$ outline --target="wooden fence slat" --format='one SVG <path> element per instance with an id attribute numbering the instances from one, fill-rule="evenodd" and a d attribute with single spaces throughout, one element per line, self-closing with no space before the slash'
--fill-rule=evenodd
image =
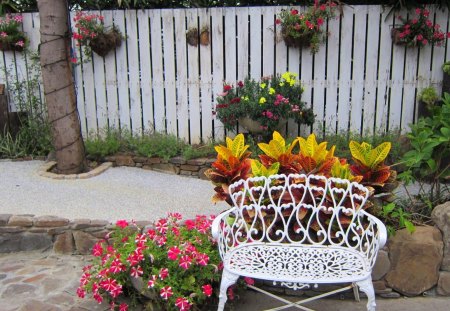
<path id="1" fill-rule="evenodd" d="M 108 124 L 110 129 L 119 129 L 119 114 L 118 91 L 118 87 L 116 61 L 116 51 L 114 50 L 109 53 L 104 59 L 105 73 L 106 94 L 107 98 L 107 118 Z M 112 11 L 106 11 L 101 13 L 104 17 L 104 22 L 106 26 L 113 26 L 114 24 Z M 122 45 L 125 45 L 126 43 L 122 41 Z"/>
<path id="2" fill-rule="evenodd" d="M 376 106 L 377 84 L 378 55 L 380 15 L 381 6 L 369 6 L 367 11 L 368 15 L 367 28 L 368 28 L 366 40 L 367 49 L 366 58 L 366 67 L 364 91 L 363 114 L 363 122 L 364 126 L 361 130 L 366 134 L 372 134 L 375 126 Z"/>
<path id="3" fill-rule="evenodd" d="M 127 48 L 128 66 L 129 82 L 128 80 L 129 94 L 130 120 L 131 124 L 130 124 L 132 132 L 139 134 L 142 134 L 142 130 L 143 126 L 142 121 L 142 112 L 140 88 L 140 83 L 139 54 L 138 37 L 137 14 L 137 10 L 125 10 L 125 17 L 127 33 L 127 39 L 126 44 Z"/>
<path id="4" fill-rule="evenodd" d="M 128 71 L 129 69 L 127 63 L 127 51 L 126 47 L 129 42 L 124 42 L 121 46 L 116 49 L 117 82 L 118 92 L 119 115 L 120 127 L 121 129 L 125 129 L 132 130 L 131 126 L 130 105 L 129 90 Z M 114 23 L 119 30 L 126 36 L 128 35 L 125 28 L 125 11 L 117 10 L 113 12 Z"/>
<path id="5" fill-rule="evenodd" d="M 339 46 L 339 39 L 340 23 L 338 18 L 334 18 L 329 20 L 328 21 L 328 27 L 330 34 L 327 39 L 327 78 L 326 77 L 327 82 L 325 114 L 325 127 L 328 132 L 335 133 L 337 129 L 337 106 L 338 86 L 339 52 L 338 54 Z M 322 46 L 321 48 L 325 49 L 326 47 Z"/>
<path id="6" fill-rule="evenodd" d="M 259 79 L 262 74 L 262 61 L 261 63 L 263 49 L 261 45 L 263 41 L 261 31 L 262 26 L 261 21 L 261 9 L 257 7 L 250 7 L 248 12 L 250 17 L 250 33 L 251 33 L 249 41 L 250 41 L 250 70 L 249 75 L 254 79 Z"/>
<path id="7" fill-rule="evenodd" d="M 236 9 L 237 26 L 238 24 L 237 31 L 237 80 L 242 80 L 249 75 L 249 54 L 248 50 L 249 46 L 249 22 L 248 20 L 249 16 L 249 12 L 248 8 L 244 8 L 237 10 Z"/>
<path id="8" fill-rule="evenodd" d="M 151 40 L 152 74 L 152 78 L 154 117 L 154 125 L 155 131 L 164 133 L 166 131 L 165 122 L 164 94 L 163 61 L 161 31 L 161 10 L 150 10 L 149 13 L 150 22 Z"/>
<path id="9" fill-rule="evenodd" d="M 275 22 L 275 16 L 276 10 L 272 7 L 262 7 L 261 10 L 263 16 L 262 29 L 264 34 L 262 38 L 263 42 L 262 57 L 262 76 L 269 76 L 275 74 L 274 69 L 274 59 L 275 39 L 275 35 L 273 31 L 272 32 Z"/>
<path id="10" fill-rule="evenodd" d="M 176 60 L 177 68 L 176 72 L 177 102 L 178 135 L 184 142 L 189 142 L 189 122 L 187 116 L 189 115 L 188 104 L 187 72 L 186 45 L 186 26 L 185 28 L 186 19 L 185 10 L 175 8 L 173 12 L 175 21 L 174 23 L 175 29 L 176 55 Z"/>
<path id="11" fill-rule="evenodd" d="M 416 98 L 417 76 L 416 74 L 417 70 L 417 60 L 418 56 L 419 48 L 408 48 L 406 52 L 405 68 L 404 77 L 404 82 L 403 87 L 404 89 L 402 105 L 402 109 L 401 128 L 407 128 L 409 124 L 413 122 L 414 118 L 415 104 Z"/>
<path id="12" fill-rule="evenodd" d="M 443 78 L 442 64 L 445 62 L 445 58 L 446 46 L 444 41 L 444 45 L 440 47 L 436 46 L 433 49 L 433 55 L 431 72 L 430 76 L 430 80 L 431 86 L 435 87 L 440 95 L 442 91 L 442 87 L 441 82 Z M 448 11 L 444 10 L 437 9 L 436 12 L 435 22 L 441 26 L 441 31 L 448 32 L 447 27 L 449 16 Z M 450 47 L 447 46 L 448 50 Z"/>
<path id="13" fill-rule="evenodd" d="M 177 135 L 176 95 L 175 82 L 175 58 L 174 49 L 175 51 L 174 38 L 173 11 L 169 9 L 162 10 L 161 16 L 163 21 L 163 30 L 164 52 L 164 79 L 165 99 L 166 119 L 167 133 Z"/>
<path id="14" fill-rule="evenodd" d="M 223 39 L 224 35 L 223 22 L 223 13 L 222 8 L 210 8 L 211 20 L 211 30 L 212 58 L 212 66 L 213 70 L 212 77 L 212 92 L 214 100 L 214 109 L 216 104 L 215 99 L 219 93 L 221 93 L 223 89 L 224 72 L 223 70 L 224 52 Z M 214 138 L 217 140 L 224 140 L 225 132 L 222 124 L 219 119 L 215 117 L 213 121 L 214 121 Z"/>
<path id="15" fill-rule="evenodd" d="M 387 124 L 388 103 L 390 75 L 391 62 L 392 42 L 390 35 L 391 27 L 390 23 L 392 20 L 388 17 L 389 11 L 387 10 L 382 10 L 380 22 L 380 51 L 378 68 L 376 113 L 375 128 L 386 130 Z"/>
<path id="16" fill-rule="evenodd" d="M 348 130 L 351 110 L 350 111 L 351 77 L 352 53 L 350 48 L 352 44 L 353 23 L 354 9 L 348 6 L 344 6 L 343 14 L 341 17 L 341 40 L 339 54 L 339 61 L 340 65 L 339 72 L 339 98 L 337 110 L 338 121 L 337 130 L 339 132 L 343 132 Z"/>
<path id="17" fill-rule="evenodd" d="M 199 55 L 199 47 L 188 45 L 188 78 L 189 100 L 190 138 L 190 142 L 194 144 L 200 143 L 201 139 L 200 100 L 200 93 L 199 86 L 200 88 Z M 197 9 L 186 10 L 187 24 L 188 30 L 195 28 L 199 30 Z"/>

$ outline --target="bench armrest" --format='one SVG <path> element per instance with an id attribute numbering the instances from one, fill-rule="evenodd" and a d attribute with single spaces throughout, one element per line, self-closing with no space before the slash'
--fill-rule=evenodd
<path id="1" fill-rule="evenodd" d="M 376 224 L 378 235 L 379 244 L 379 248 L 383 248 L 387 241 L 387 230 L 385 225 L 376 217 L 370 214 L 365 211 L 362 211 L 363 215 L 364 214 L 372 221 Z"/>
<path id="2" fill-rule="evenodd" d="M 227 216 L 232 212 L 233 212 L 235 208 L 231 208 L 231 209 L 225 211 L 219 214 L 214 220 L 211 226 L 212 237 L 216 240 L 218 241 L 221 230 L 220 225 L 221 221 L 224 221 Z"/>

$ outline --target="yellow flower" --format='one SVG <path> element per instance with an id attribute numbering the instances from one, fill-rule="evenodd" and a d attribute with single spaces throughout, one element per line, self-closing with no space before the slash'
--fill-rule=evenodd
<path id="1" fill-rule="evenodd" d="M 282 86 L 284 85 L 284 82 L 280 82 L 279 85 Z"/>
<path id="2" fill-rule="evenodd" d="M 270 95 L 275 94 L 275 89 L 274 88 L 270 88 L 269 91 L 269 93 Z"/>
<path id="3" fill-rule="evenodd" d="M 240 98 L 244 101 L 249 101 L 249 97 L 248 96 L 244 96 Z"/>
<path id="4" fill-rule="evenodd" d="M 266 101 L 267 100 L 263 97 L 262 96 L 259 100 L 259 104 L 264 104 Z"/>
<path id="5" fill-rule="evenodd" d="M 295 79 L 293 79 L 289 81 L 290 86 L 294 86 L 295 82 L 296 82 Z"/>
<path id="6" fill-rule="evenodd" d="M 266 87 L 266 83 L 261 83 L 260 85 L 261 89 L 264 89 Z"/>

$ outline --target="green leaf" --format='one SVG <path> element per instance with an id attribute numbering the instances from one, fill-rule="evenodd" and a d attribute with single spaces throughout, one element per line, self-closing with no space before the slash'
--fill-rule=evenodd
<path id="1" fill-rule="evenodd" d="M 405 227 L 409 233 L 411 233 L 415 232 L 416 228 L 413 223 L 407 220 L 405 220 L 404 223 Z"/>

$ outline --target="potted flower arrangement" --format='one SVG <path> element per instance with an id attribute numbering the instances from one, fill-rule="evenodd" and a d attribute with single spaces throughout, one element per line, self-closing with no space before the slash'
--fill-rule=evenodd
<path id="1" fill-rule="evenodd" d="M 278 132 L 274 132 L 272 140 L 268 143 L 259 143 L 258 146 L 262 152 L 257 159 L 250 159 L 251 153 L 247 151 L 249 146 L 245 145 L 244 136 L 239 133 L 234 139 L 226 138 L 226 145 L 216 146 L 217 160 L 212 164 L 212 168 L 205 173 L 214 185 L 216 193 L 213 198 L 213 202 L 225 201 L 232 206 L 232 201 L 228 186 L 242 179 L 260 176 L 269 176 L 277 174 L 303 174 L 308 175 L 312 174 L 349 180 L 351 182 L 358 182 L 370 190 L 370 196 L 364 207 L 370 209 L 375 215 L 380 213 L 383 202 L 392 200 L 392 191 L 397 187 L 396 177 L 397 173 L 384 163 L 391 147 L 390 143 L 386 142 L 374 147 L 367 143 L 350 142 L 349 147 L 352 157 L 352 163 L 348 163 L 346 159 L 334 156 L 335 146 L 327 149 L 327 142 L 317 143 L 314 133 L 306 138 L 298 137 L 289 145 Z M 299 216 L 302 221 L 308 222 L 308 214 L 306 210 Z M 325 223 L 331 215 L 325 213 L 320 216 Z M 298 199 L 302 198 L 301 193 L 292 193 L 293 197 L 299 195 Z M 272 229 L 275 233 L 278 227 L 275 223 Z M 326 200 L 334 200 L 330 196 Z M 280 227 L 282 220 L 278 219 Z M 250 214 L 248 220 L 252 219 Z"/>
<path id="2" fill-rule="evenodd" d="M 9 50 L 22 51 L 26 45 L 27 39 L 24 33 L 19 29 L 22 25 L 23 19 L 22 15 L 11 15 L 9 14 L 4 17 L 0 17 L 0 50 L 4 51 Z"/>
<path id="3" fill-rule="evenodd" d="M 415 10 L 416 18 L 405 20 L 402 16 L 398 16 L 398 19 L 403 23 L 401 26 L 393 28 L 391 31 L 391 36 L 395 44 L 399 45 L 416 46 L 420 47 L 430 45 L 442 46 L 445 42 L 445 39 L 450 37 L 450 33 L 445 33 L 440 30 L 440 24 L 434 24 L 429 18 L 430 13 L 427 9 L 421 8 L 416 8 Z"/>
<path id="4" fill-rule="evenodd" d="M 115 228 L 107 238 L 94 245 L 92 253 L 95 257 L 92 264 L 84 267 L 77 293 L 79 297 L 84 298 L 88 293 L 101 304 L 104 300 L 109 302 L 112 310 L 127 310 L 131 303 L 123 300 L 124 296 L 150 300 L 148 307 L 153 310 L 152 306 L 165 310 L 189 310 L 211 301 L 216 295 L 214 290 L 220 279 L 221 262 L 216 243 L 211 239 L 210 228 L 213 217 L 199 216 L 192 220 L 181 222 L 182 216 L 178 213 L 170 213 L 167 218 L 160 219 L 154 224 L 154 228 L 142 231 L 135 224 L 122 220 L 117 221 Z"/>
<path id="5" fill-rule="evenodd" d="M 287 46 L 294 47 L 309 46 L 312 53 L 316 53 L 319 49 L 320 42 L 323 42 L 326 36 L 326 32 L 323 28 L 324 24 L 327 19 L 335 16 L 335 11 L 336 3 L 332 1 L 328 1 L 323 4 L 319 4 L 319 1 L 316 0 L 313 6 L 309 7 L 307 11 L 301 13 L 296 9 L 284 10 L 281 12 L 276 20 L 276 24 L 281 26 L 281 34 Z"/>
<path id="6" fill-rule="evenodd" d="M 219 94 L 215 111 L 216 116 L 224 125 L 227 130 L 234 130 L 238 122 L 245 127 L 252 134 L 264 132 L 271 133 L 288 119 L 291 118 L 300 124 L 306 124 L 311 125 L 314 121 L 314 115 L 311 108 L 307 108 L 305 102 L 301 101 L 301 95 L 304 89 L 296 78 L 296 74 L 286 72 L 283 74 L 263 78 L 259 81 L 250 78 L 237 82 L 236 87 L 228 83 L 224 85 L 223 92 Z"/>
<path id="7" fill-rule="evenodd" d="M 114 26 L 111 28 L 105 27 L 103 23 L 103 16 L 96 14 L 91 14 L 84 12 L 78 11 L 74 18 L 75 26 L 76 30 L 73 34 L 73 38 L 77 41 L 77 46 L 85 46 L 84 53 L 89 60 L 92 51 L 103 57 L 113 49 L 120 46 L 123 39 L 121 32 Z"/>
<path id="8" fill-rule="evenodd" d="M 440 104 L 439 101 L 440 97 L 439 97 L 435 88 L 430 86 L 422 89 L 418 96 L 419 107 L 418 108 L 418 117 L 427 117 L 431 115 L 431 113 L 435 106 Z"/>

